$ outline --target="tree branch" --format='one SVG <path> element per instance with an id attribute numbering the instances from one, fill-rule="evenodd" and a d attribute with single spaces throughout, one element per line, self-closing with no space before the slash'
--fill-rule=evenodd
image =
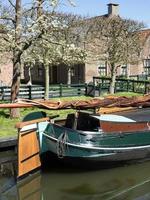
<path id="1" fill-rule="evenodd" d="M 40 39 L 44 33 L 44 31 L 42 31 L 37 37 L 33 39 L 32 37 L 28 42 L 25 42 L 24 47 L 23 45 L 22 49 L 19 54 L 21 55 L 19 56 L 21 56 L 23 52 L 29 48 L 32 44 L 34 42 L 38 39 Z"/>
<path id="2" fill-rule="evenodd" d="M 14 24 L 16 23 L 14 19 L 10 17 L 0 17 L 1 20 L 5 20 L 12 21 L 13 25 Z"/>
<path id="3" fill-rule="evenodd" d="M 11 0 L 8 0 L 8 1 L 13 8 L 16 8 L 14 4 L 13 4 Z"/>
<path id="4" fill-rule="evenodd" d="M 9 41 L 8 39 L 4 37 L 3 39 L 7 42 L 10 43 L 10 39 Z"/>

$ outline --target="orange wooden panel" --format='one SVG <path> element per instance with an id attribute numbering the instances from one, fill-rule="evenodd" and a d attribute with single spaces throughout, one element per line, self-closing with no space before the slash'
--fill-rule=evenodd
<path id="1" fill-rule="evenodd" d="M 30 158 L 24 162 L 23 163 L 19 163 L 18 170 L 18 177 L 19 177 L 37 168 L 41 166 L 41 164 L 40 160 L 39 155 L 37 155 L 35 156 L 31 158 Z"/>
<path id="2" fill-rule="evenodd" d="M 19 143 L 19 153 L 20 163 L 23 160 L 27 159 L 27 158 L 36 153 L 39 152 L 39 141 L 37 139 L 37 135 L 35 131 L 33 132 L 31 132 L 27 134 L 22 133 L 20 134 Z"/>
<path id="3" fill-rule="evenodd" d="M 18 154 L 18 177 L 19 177 L 41 166 L 41 164 L 39 154 L 39 142 L 37 138 L 36 132 L 32 132 L 34 131 L 31 132 L 26 134 L 24 132 L 20 133 L 19 134 Z"/>

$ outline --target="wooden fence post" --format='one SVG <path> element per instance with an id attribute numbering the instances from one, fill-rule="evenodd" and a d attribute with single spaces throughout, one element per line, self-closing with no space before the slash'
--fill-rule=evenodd
<path id="1" fill-rule="evenodd" d="M 135 91 L 135 84 L 133 80 L 132 84 L 133 82 L 133 89 L 132 89 L 134 93 Z"/>
<path id="2" fill-rule="evenodd" d="M 4 91 L 4 87 L 1 87 L 1 90 L 2 100 L 4 100 L 4 95 L 5 95 Z"/>
<path id="3" fill-rule="evenodd" d="M 60 86 L 59 89 L 59 94 L 61 98 L 62 96 L 62 83 L 58 86 Z"/>
<path id="4" fill-rule="evenodd" d="M 145 82 L 144 87 L 145 85 L 144 92 L 145 94 L 149 93 L 149 83 Z"/>
<path id="5" fill-rule="evenodd" d="M 81 88 L 78 88 L 78 90 L 77 95 L 81 95 Z"/>
<path id="6" fill-rule="evenodd" d="M 88 89 L 88 85 L 89 84 L 85 83 L 85 94 L 87 97 Z"/>
<path id="7" fill-rule="evenodd" d="M 93 95 L 95 98 L 96 86 L 96 80 L 97 79 L 93 78 Z"/>
<path id="8" fill-rule="evenodd" d="M 29 92 L 29 98 L 31 101 L 32 97 L 32 86 L 30 85 L 28 86 Z"/>
<path id="9" fill-rule="evenodd" d="M 129 79 L 127 79 L 127 92 L 129 92 Z"/>

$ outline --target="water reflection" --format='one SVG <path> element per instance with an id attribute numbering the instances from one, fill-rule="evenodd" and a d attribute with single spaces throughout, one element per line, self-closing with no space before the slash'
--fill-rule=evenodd
<path id="1" fill-rule="evenodd" d="M 1 192 L 1 200 L 42 200 L 41 180 L 41 174 L 37 174 L 28 178 L 24 181 L 16 185 L 12 186 L 12 188 L 7 190 L 8 191 L 4 191 L 3 194 Z M 11 180 L 7 181 L 5 182 L 8 183 L 9 183 L 13 180 L 9 181 Z"/>
<path id="2" fill-rule="evenodd" d="M 150 199 L 150 162 L 146 162 L 142 164 L 130 165 L 122 167 L 118 167 L 111 169 L 107 169 L 95 171 L 82 171 L 72 170 L 60 167 L 52 168 L 48 170 L 44 170 L 42 173 L 30 178 L 22 183 L 18 185 L 13 187 L 7 191 L 4 192 L 1 197 L 2 200 L 51 200 L 49 199 L 58 200 L 120 200 L 131 200 L 135 199 L 146 200 Z"/>

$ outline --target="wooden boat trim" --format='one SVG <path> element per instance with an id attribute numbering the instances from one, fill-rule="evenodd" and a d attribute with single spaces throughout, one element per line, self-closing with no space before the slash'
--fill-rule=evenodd
<path id="1" fill-rule="evenodd" d="M 93 114 L 93 117 L 100 120 L 100 121 L 104 121 L 111 122 L 109 121 L 113 122 L 117 122 L 128 123 L 134 123 L 137 121 L 130 119 L 130 118 L 119 115 L 109 114 L 104 115 L 106 114 L 99 116 L 94 116 Z"/>
<path id="2" fill-rule="evenodd" d="M 25 135 L 29 134 L 34 131 L 37 131 L 37 128 L 32 128 L 34 129 L 27 130 L 23 131 L 25 130 L 22 131 L 21 129 L 21 134 L 22 132 L 21 137 L 27 136 Z"/>
<path id="3" fill-rule="evenodd" d="M 46 118 L 41 118 L 34 120 L 24 122 L 20 122 L 16 123 L 15 128 L 21 129 L 22 128 L 25 126 L 33 124 L 42 122 L 47 121 L 51 120 L 50 119 L 49 117 L 44 117 Z"/>
<path id="4" fill-rule="evenodd" d="M 21 163 L 22 163 L 30 159 L 35 156 L 40 154 L 40 151 L 37 152 L 27 157 L 22 160 L 21 159 Z"/>
<path id="5" fill-rule="evenodd" d="M 139 146 L 125 147 L 124 148 L 122 147 L 109 148 L 107 147 L 94 147 L 91 145 L 90 147 L 90 144 L 84 144 L 86 145 L 81 144 L 81 145 L 69 143 L 70 142 L 65 142 L 66 145 L 69 145 L 73 147 L 83 148 L 93 150 L 111 150 L 118 151 L 122 150 L 120 151 L 125 150 L 125 151 L 132 150 L 141 149 L 150 148 L 150 145 Z M 48 138 L 57 142 L 59 140 L 55 138 L 44 133 L 42 134 L 47 137 L 48 137 Z"/>

